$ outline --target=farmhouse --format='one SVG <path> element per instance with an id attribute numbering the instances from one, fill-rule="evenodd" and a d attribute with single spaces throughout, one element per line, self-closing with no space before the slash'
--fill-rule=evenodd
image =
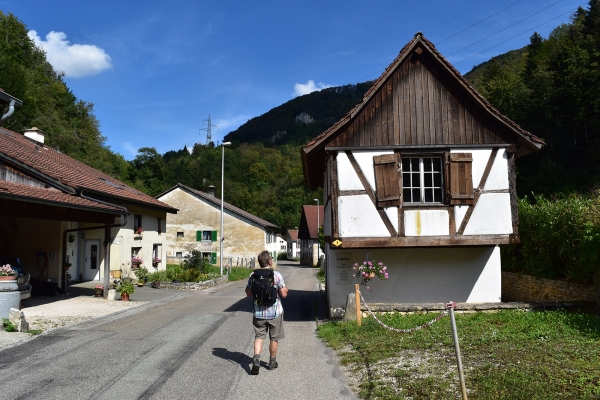
<path id="1" fill-rule="evenodd" d="M 166 222 L 167 244 L 169 262 L 179 263 L 182 258 L 194 251 L 199 251 L 214 264 L 221 264 L 218 258 L 220 253 L 219 240 L 223 242 L 223 267 L 230 259 L 232 266 L 245 266 L 262 251 L 268 250 L 275 260 L 282 246 L 282 240 L 277 240 L 277 234 L 279 227 L 228 203 L 223 202 L 223 229 L 225 233 L 222 240 L 220 231 L 221 211 L 221 199 L 214 196 L 214 192 L 206 193 L 181 184 L 177 184 L 165 192 L 157 196 L 158 199 L 179 208 L 179 212 L 175 215 L 169 215 Z"/>
<path id="2" fill-rule="evenodd" d="M 376 81 L 358 105 L 329 129 L 303 147 L 302 155 L 305 178 L 309 189 L 324 188 L 327 296 L 332 317 L 343 314 L 347 295 L 358 281 L 353 275 L 352 264 L 370 259 L 386 264 L 389 274 L 388 281 L 371 280 L 361 291 L 367 302 L 400 303 L 444 302 L 450 300 L 464 302 L 497 302 L 501 301 L 500 245 L 519 241 L 515 180 L 515 158 L 540 149 L 543 141 L 520 127 L 493 108 L 421 33 L 417 33 Z"/>
<path id="3" fill-rule="evenodd" d="M 299 258 L 300 252 L 300 242 L 298 238 L 298 230 L 296 229 L 294 230 L 288 230 L 286 237 L 287 245 L 287 259 L 291 260 Z"/>
<path id="4" fill-rule="evenodd" d="M 300 265 L 317 266 L 322 255 L 319 248 L 319 227 L 323 226 L 324 216 L 324 208 L 322 205 L 318 206 L 312 205 L 304 205 L 302 209 L 300 225 L 298 232 L 298 237 L 300 240 Z"/>

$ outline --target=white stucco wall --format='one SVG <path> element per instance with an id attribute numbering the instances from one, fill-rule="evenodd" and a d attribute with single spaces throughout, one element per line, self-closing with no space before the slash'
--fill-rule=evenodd
<path id="1" fill-rule="evenodd" d="M 446 302 L 450 300 L 458 302 L 500 302 L 501 294 L 500 254 L 498 246 L 480 246 L 482 247 L 437 248 L 370 249 L 370 253 L 373 259 L 384 263 L 388 267 L 389 279 L 384 282 L 375 277 L 369 284 L 370 290 L 361 285 L 361 292 L 367 302 L 400 303 Z M 354 283 L 359 283 L 359 279 L 352 277 L 352 266 L 354 262 L 361 262 L 365 260 L 366 250 L 329 250 L 327 268 L 327 295 L 332 316 L 341 316 L 345 308 L 347 295 L 354 292 Z M 350 259 L 350 262 L 338 261 L 341 259 Z"/>

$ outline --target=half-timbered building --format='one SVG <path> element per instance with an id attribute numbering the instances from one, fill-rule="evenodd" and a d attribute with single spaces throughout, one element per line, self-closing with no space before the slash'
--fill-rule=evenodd
<path id="1" fill-rule="evenodd" d="M 491 106 L 421 33 L 417 33 L 377 80 L 358 105 L 329 129 L 303 147 L 302 155 L 305 178 L 310 189 L 324 188 L 324 232 L 327 243 L 327 296 L 332 316 L 342 315 L 348 294 L 353 290 L 353 264 L 368 259 L 384 262 L 390 277 L 383 283 L 376 278 L 369 283 L 369 290 L 361 290 L 367 301 L 394 303 L 444 302 L 449 300 L 465 302 L 501 302 L 500 261 L 499 245 L 519 241 L 515 178 L 515 158 L 537 150 L 543 145 L 543 141 L 520 127 Z"/>

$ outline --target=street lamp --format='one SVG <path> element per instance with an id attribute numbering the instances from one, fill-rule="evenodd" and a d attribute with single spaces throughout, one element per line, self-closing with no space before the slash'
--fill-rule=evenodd
<path id="1" fill-rule="evenodd" d="M 220 271 L 221 277 L 223 274 L 223 245 L 224 235 L 223 228 L 224 230 L 223 215 L 223 202 L 224 180 L 224 147 L 231 145 L 231 142 L 221 142 L 222 152 L 222 169 L 221 192 L 221 207 L 220 230 Z"/>
<path id="2" fill-rule="evenodd" d="M 318 254 L 318 258 L 317 265 L 319 264 L 320 258 L 320 247 L 319 232 L 319 228 L 320 224 L 319 217 L 320 211 L 319 206 L 319 202 L 318 198 L 313 200 L 317 202 L 317 242 L 318 246 L 317 248 Z"/>

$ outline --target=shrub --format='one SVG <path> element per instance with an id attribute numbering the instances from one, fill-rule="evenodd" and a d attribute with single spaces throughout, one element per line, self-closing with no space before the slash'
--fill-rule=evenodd
<path id="1" fill-rule="evenodd" d="M 277 260 L 287 260 L 287 252 L 279 252 L 277 255 Z"/>
<path id="2" fill-rule="evenodd" d="M 204 272 L 207 267 L 211 265 L 209 260 L 203 257 L 201 251 L 193 250 L 189 255 L 185 256 L 183 263 L 183 267 L 186 269 L 194 269 L 199 271 Z"/>
<path id="3" fill-rule="evenodd" d="M 548 199 L 537 195 L 530 198 L 526 197 L 518 201 L 519 211 L 519 224 L 520 244 L 501 246 L 502 268 L 508 271 L 521 272 L 542 278 L 559 279 L 565 278 L 581 282 L 590 282 L 595 271 L 600 270 L 600 208 L 597 197 L 571 196 L 558 199 Z"/>

